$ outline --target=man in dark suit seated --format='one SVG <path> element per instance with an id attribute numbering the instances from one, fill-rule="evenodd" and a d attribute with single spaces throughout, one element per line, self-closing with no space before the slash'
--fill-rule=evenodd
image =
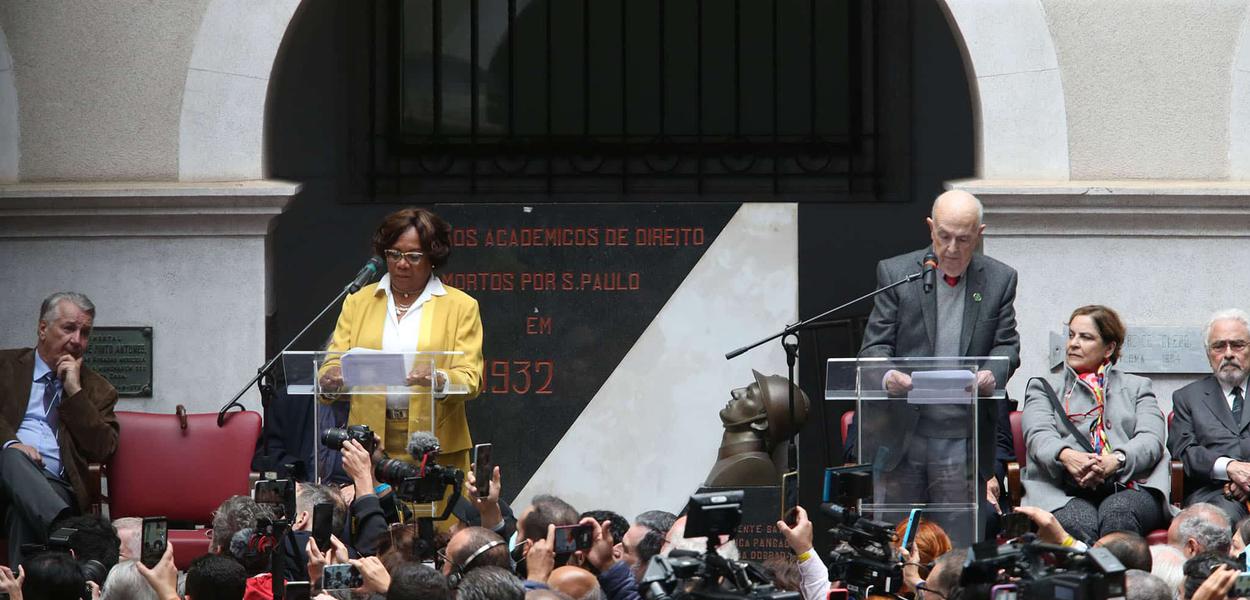
<path id="1" fill-rule="evenodd" d="M 82 364 L 94 320 L 95 307 L 85 295 L 72 292 L 59 292 L 46 298 L 41 307 L 36 347 L 0 351 L 0 458 L 0 496 L 8 542 L 9 561 L 16 566 L 22 559 L 21 544 L 46 542 L 51 523 L 59 517 L 75 514 L 87 508 L 90 500 L 85 483 L 89 462 L 104 462 L 117 447 L 119 426 L 113 411 L 118 395 L 112 384 Z"/>
<path id="2" fill-rule="evenodd" d="M 1172 457 L 1182 461 L 1185 475 L 1185 507 L 1200 502 L 1212 503 L 1224 510 L 1233 524 L 1248 514 L 1246 501 L 1250 486 L 1250 411 L 1244 408 L 1248 372 L 1250 374 L 1250 316 L 1237 308 L 1216 312 L 1208 322 L 1204 334 L 1207 354 L 1213 373 L 1178 390 L 1173 395 L 1173 413 L 1167 444 Z"/>

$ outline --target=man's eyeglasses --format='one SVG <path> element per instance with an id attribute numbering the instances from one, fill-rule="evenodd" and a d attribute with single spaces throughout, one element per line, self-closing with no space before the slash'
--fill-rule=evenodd
<path id="1" fill-rule="evenodd" d="M 410 264 L 415 264 L 420 261 L 423 256 L 423 252 L 403 252 L 391 249 L 386 249 L 383 254 L 387 260 L 398 263 L 401 258 L 406 260 Z"/>
<path id="2" fill-rule="evenodd" d="M 1208 347 L 1212 352 L 1222 352 L 1228 349 L 1239 352 L 1244 350 L 1248 347 L 1250 347 L 1250 341 L 1242 340 L 1221 340 L 1210 343 Z"/>

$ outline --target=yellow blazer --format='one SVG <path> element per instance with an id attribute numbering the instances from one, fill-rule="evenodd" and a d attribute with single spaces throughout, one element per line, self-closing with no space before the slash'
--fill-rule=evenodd
<path id="1" fill-rule="evenodd" d="M 447 373 L 451 384 L 468 386 L 466 395 L 450 395 L 436 404 L 434 433 L 439 439 L 443 454 L 470 449 L 472 445 L 463 402 L 478 397 L 481 389 L 483 366 L 481 321 L 477 300 L 459 290 L 445 285 L 446 295 L 433 295 L 421 308 L 418 351 L 462 351 L 464 355 L 440 357 L 435 366 Z M 332 340 L 327 350 L 341 353 L 356 347 L 381 349 L 387 306 L 387 295 L 374 283 L 345 298 Z M 381 437 L 385 437 L 385 416 L 386 400 L 384 396 L 359 395 L 350 397 L 349 423 L 367 425 Z M 423 428 L 418 421 L 418 415 L 428 412 L 425 395 L 414 395 L 409 417 L 409 432 Z"/>

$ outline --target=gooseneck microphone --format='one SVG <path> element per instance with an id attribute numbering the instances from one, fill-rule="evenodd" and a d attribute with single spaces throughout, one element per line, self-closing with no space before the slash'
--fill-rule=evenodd
<path id="1" fill-rule="evenodd" d="M 349 293 L 355 293 L 360 290 L 363 286 L 368 285 L 378 274 L 384 270 L 384 261 L 379 257 L 373 256 L 366 264 L 355 276 L 351 283 L 347 287 Z"/>
<path id="2" fill-rule="evenodd" d="M 925 294 L 931 293 L 934 288 L 936 276 L 936 268 L 938 264 L 938 260 L 933 251 L 929 251 L 924 257 L 922 262 L 923 270 L 923 290 Z"/>

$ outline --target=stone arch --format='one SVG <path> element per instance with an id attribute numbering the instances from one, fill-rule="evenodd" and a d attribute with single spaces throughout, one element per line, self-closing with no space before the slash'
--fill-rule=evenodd
<path id="1" fill-rule="evenodd" d="M 1240 29 L 1233 55 L 1230 91 L 1231 96 L 1229 116 L 1229 179 L 1234 180 L 1243 180 L 1250 179 L 1250 11 L 1246 11 L 1240 23 Z"/>
<path id="2" fill-rule="evenodd" d="M 1067 180 L 1070 174 L 1067 118 L 1057 55 L 1041 0 L 1004 0 L 992 2 L 977 0 L 939 0 L 947 16 L 963 54 L 973 101 L 978 175 L 987 179 L 1001 178 Z"/>
<path id="3" fill-rule="evenodd" d="M 267 171 L 264 152 L 265 111 L 269 80 L 276 56 L 291 20 L 302 0 L 210 0 L 201 22 L 188 68 L 182 102 L 179 133 L 179 180 L 186 181 L 263 179 Z"/>
<path id="4" fill-rule="evenodd" d="M 20 135 L 17 93 L 13 71 L 14 64 L 3 29 L 0 27 L 0 183 L 17 181 L 19 175 Z"/>

